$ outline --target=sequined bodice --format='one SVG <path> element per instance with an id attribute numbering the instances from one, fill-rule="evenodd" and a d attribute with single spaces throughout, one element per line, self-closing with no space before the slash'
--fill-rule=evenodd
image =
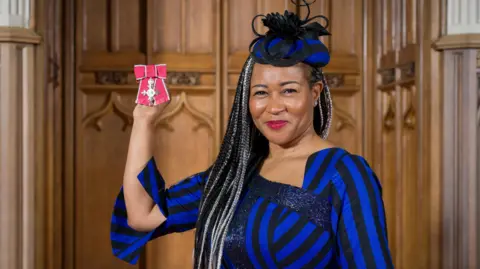
<path id="1" fill-rule="evenodd" d="M 329 263 L 333 248 L 332 233 L 330 216 L 331 212 L 331 203 L 328 198 L 323 198 L 308 190 L 270 181 L 258 175 L 254 178 L 245 195 L 232 222 L 225 244 L 226 267 L 233 268 L 325 268 Z"/>

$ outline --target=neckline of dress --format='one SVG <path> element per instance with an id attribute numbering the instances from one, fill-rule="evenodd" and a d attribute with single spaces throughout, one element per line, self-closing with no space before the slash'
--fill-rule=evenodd
<path id="1" fill-rule="evenodd" d="M 296 186 L 289 184 L 276 181 L 268 179 L 260 174 L 259 170 L 257 170 L 254 177 L 254 181 L 259 180 L 267 183 L 272 184 L 279 186 L 291 187 L 297 189 L 306 190 L 304 187 L 305 176 L 307 171 L 307 164 L 309 163 L 310 159 L 314 158 L 319 154 L 326 151 L 329 151 L 337 149 L 339 150 L 346 151 L 342 148 L 338 147 L 328 147 L 314 152 L 308 156 L 304 166 L 304 169 L 302 183 L 301 187 Z"/>

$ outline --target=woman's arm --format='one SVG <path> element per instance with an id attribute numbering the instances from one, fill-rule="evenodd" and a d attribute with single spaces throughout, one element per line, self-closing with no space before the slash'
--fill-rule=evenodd
<path id="1" fill-rule="evenodd" d="M 338 209 L 337 238 L 338 257 L 341 268 L 394 268 L 389 248 L 385 214 L 381 191 L 381 186 L 376 176 L 365 160 L 361 157 L 348 154 L 341 159 L 337 165 L 338 175 L 336 186 L 342 201 Z"/>
<path id="2" fill-rule="evenodd" d="M 153 152 L 153 147 L 154 129 L 152 124 L 147 120 L 135 120 L 133 126 L 131 134 L 123 183 L 124 200 L 128 214 L 128 225 L 132 228 L 138 231 L 150 231 L 156 228 L 165 221 L 165 217 L 160 210 L 158 206 L 147 192 L 137 177 L 145 168 L 149 166 L 148 162 L 152 158 Z"/>
<path id="3" fill-rule="evenodd" d="M 158 209 L 163 219 L 161 223 L 153 228 L 146 231 L 140 231 L 132 228 L 127 220 L 130 215 L 130 210 L 127 214 L 124 191 L 124 188 L 121 189 L 115 203 L 111 221 L 111 237 L 112 249 L 115 256 L 123 260 L 132 264 L 136 263 L 143 248 L 150 241 L 160 236 L 177 232 L 183 232 L 195 228 L 198 216 L 198 209 L 203 190 L 208 174 L 208 170 L 204 172 L 196 174 L 180 181 L 166 190 L 164 180 L 157 168 L 154 158 L 151 158 L 143 169 L 138 175 L 139 184 L 155 204 L 154 209 Z"/>
<path id="4" fill-rule="evenodd" d="M 160 106 L 152 107 L 136 106 L 134 113 L 134 121 L 130 141 L 122 188 L 115 202 L 111 220 L 111 231 L 110 235 L 113 253 L 117 257 L 132 264 L 136 263 L 142 250 L 147 242 L 165 234 L 176 232 L 182 232 L 194 228 L 198 215 L 198 207 L 206 178 L 207 172 L 197 174 L 181 181 L 168 189 L 165 188 L 165 182 L 158 169 L 153 157 L 154 121 L 158 116 L 163 108 Z"/>

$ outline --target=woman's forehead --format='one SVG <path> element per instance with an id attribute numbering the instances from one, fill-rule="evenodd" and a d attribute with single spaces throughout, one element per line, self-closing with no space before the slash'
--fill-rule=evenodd
<path id="1" fill-rule="evenodd" d="M 293 66 L 285 67 L 278 67 L 270 65 L 259 64 L 255 64 L 253 69 L 252 78 L 252 82 L 255 81 L 260 80 L 266 83 L 274 83 L 279 81 L 290 80 L 300 80 L 305 79 L 305 66 L 302 64 L 298 64 Z"/>

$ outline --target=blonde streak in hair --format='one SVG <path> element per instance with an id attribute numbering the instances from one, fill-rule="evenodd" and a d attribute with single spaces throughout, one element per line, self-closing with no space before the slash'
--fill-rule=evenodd
<path id="1" fill-rule="evenodd" d="M 324 103 L 326 115 L 326 121 L 323 127 L 321 136 L 325 140 L 328 136 L 330 127 L 331 127 L 333 112 L 333 101 L 332 101 L 330 89 L 326 82 L 325 75 L 322 80 L 324 84 L 324 92 L 323 90 L 324 98 L 324 102 L 320 102 L 321 104 Z M 320 109 L 323 110 L 323 108 L 321 105 Z"/>
<path id="2" fill-rule="evenodd" d="M 219 203 L 219 198 L 220 200 L 221 195 L 219 195 L 212 206 L 211 210 L 208 213 L 208 215 L 206 221 L 204 225 L 204 229 L 202 230 L 201 239 L 201 244 L 199 256 L 199 261 L 198 266 L 201 266 L 202 259 L 205 245 L 207 239 L 207 235 L 208 227 L 210 227 L 210 225 L 211 219 L 217 204 Z M 230 155 L 232 150 L 231 149 L 227 152 L 230 153 L 227 155 Z M 220 171 L 222 171 L 224 167 L 223 163 Z M 216 181 L 215 182 L 219 179 L 218 178 L 214 180 Z M 223 189 L 224 188 L 219 192 L 222 193 Z M 207 200 L 208 198 L 209 197 L 204 198 Z M 202 268 L 198 267 L 198 269 Z"/>
<path id="3" fill-rule="evenodd" d="M 221 228 L 223 229 L 222 238 L 221 236 L 219 252 L 222 253 L 225 240 L 228 230 L 229 225 L 233 218 L 234 213 L 242 192 L 244 184 L 248 162 L 250 155 L 248 151 L 250 148 L 248 150 L 244 149 L 241 153 L 240 152 L 242 161 L 240 163 L 240 168 L 241 173 L 238 178 L 237 187 L 237 191 L 235 192 L 233 206 L 229 210 L 229 212 Z M 248 104 L 248 95 L 250 84 L 250 78 L 251 70 L 253 66 L 253 60 L 249 59 L 247 63 L 246 73 L 244 79 L 243 85 L 244 89 L 244 93 L 242 97 L 245 100 L 240 104 Z M 247 122 L 243 121 L 241 125 L 243 133 L 249 133 Z M 248 105 L 242 106 L 242 115 L 246 115 L 248 112 Z M 242 136 L 241 138 L 243 146 L 247 144 L 248 140 L 246 136 Z M 221 264 L 221 259 L 222 255 L 218 255 L 217 268 L 219 268 Z"/>
<path id="4" fill-rule="evenodd" d="M 212 221 L 213 214 L 219 203 L 225 188 L 229 188 L 228 187 L 224 185 L 221 190 L 214 203 L 209 213 L 208 214 L 204 229 L 203 228 L 202 235 L 202 239 L 203 237 L 202 244 L 202 249 L 203 249 L 207 239 L 207 228 L 210 227 L 211 219 Z M 214 232 L 215 227 L 216 223 L 212 224 L 214 225 L 212 231 L 212 239 L 210 249 L 211 249 L 210 253 L 210 257 L 208 261 L 206 262 L 210 262 L 210 258 L 213 256 L 214 243 L 213 239 L 215 235 Z M 229 171 L 229 174 L 227 174 L 227 177 L 232 174 Z M 201 251 L 201 254 L 203 254 L 203 251 Z"/>
<path id="5" fill-rule="evenodd" d="M 217 246 L 220 235 L 219 231 L 223 230 L 222 229 L 221 223 L 216 223 L 215 223 L 212 230 L 212 246 L 216 247 Z M 233 200 L 233 198 L 231 195 L 224 206 L 225 208 L 229 208 L 230 207 Z M 227 213 L 225 209 L 218 217 L 218 218 L 220 221 L 221 222 L 224 218 Z M 229 185 L 227 189 L 227 193 L 230 192 L 231 188 L 235 185 L 235 181 L 234 179 L 230 185 Z M 229 173 L 229 177 L 231 177 L 231 173 Z"/>

